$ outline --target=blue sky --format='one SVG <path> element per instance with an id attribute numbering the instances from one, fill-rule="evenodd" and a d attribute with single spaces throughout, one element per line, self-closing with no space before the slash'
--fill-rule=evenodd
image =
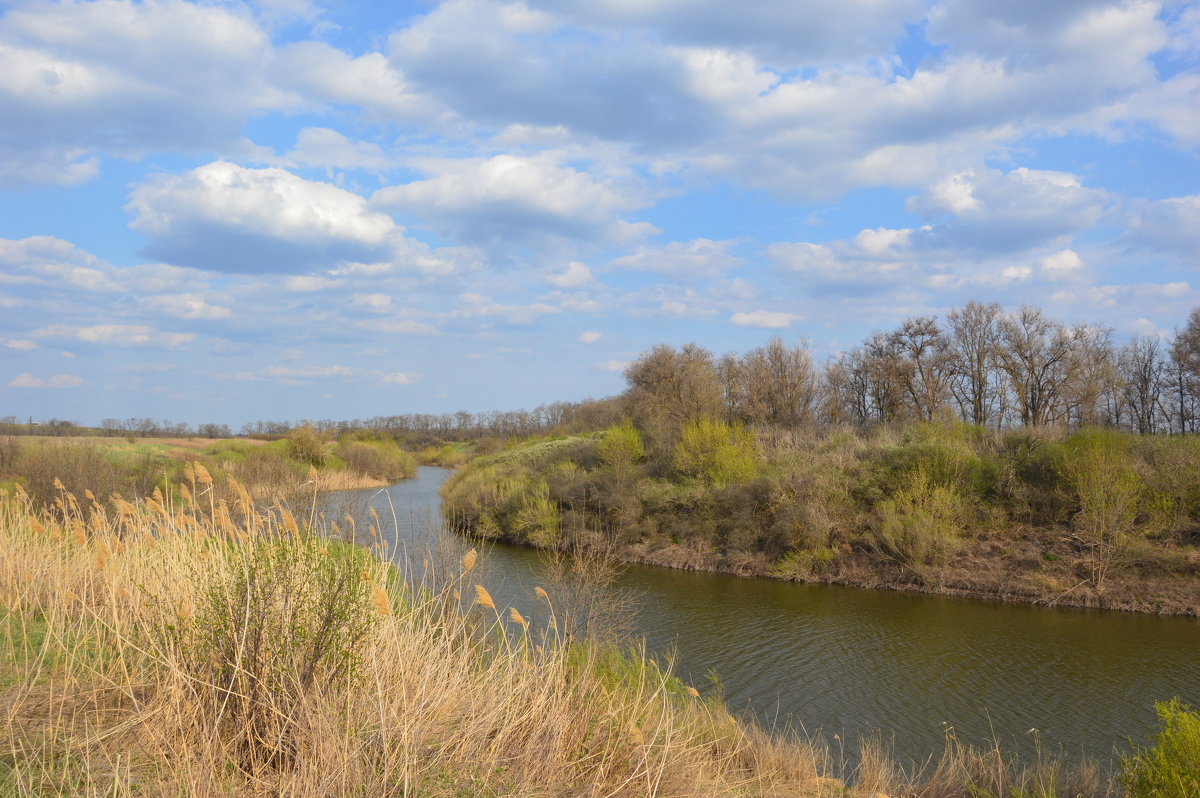
<path id="1" fill-rule="evenodd" d="M 1200 301 L 1200 5 L 1179 2 L 846 0 L 840 3 L 702 0 L 454 0 L 414 3 L 318 2 L 16 2 L 4 5 L 0 31 L 0 414 L 80 420 L 135 416 L 240 424 L 251 419 L 351 418 L 409 412 L 508 409 L 619 392 L 623 365 L 654 343 L 696 341 L 719 353 L 753 348 L 773 335 L 809 342 L 819 361 L 915 314 L 941 314 L 971 299 L 1040 306 L 1066 322 L 1107 322 L 1121 340 L 1135 333 L 1168 335 Z"/>

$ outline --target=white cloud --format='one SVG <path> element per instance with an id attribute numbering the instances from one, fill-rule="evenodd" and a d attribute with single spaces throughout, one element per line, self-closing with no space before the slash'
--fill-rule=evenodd
<path id="1" fill-rule="evenodd" d="M 164 332 L 146 324 L 103 324 L 83 327 L 73 327 L 69 325 L 54 325 L 37 330 L 32 333 L 35 337 L 71 337 L 80 341 L 122 347 L 145 347 L 177 349 L 197 338 L 195 334 Z"/>
<path id="2" fill-rule="evenodd" d="M 186 294 L 164 295 L 147 297 L 142 300 L 144 305 L 152 311 L 182 319 L 197 320 L 213 320 L 231 317 L 232 312 L 229 308 L 221 306 L 209 304 L 206 298 L 200 294 L 184 293 Z"/>
<path id="3" fill-rule="evenodd" d="M 295 148 L 286 156 L 285 161 L 309 166 L 332 167 L 346 169 L 386 170 L 394 166 L 394 162 L 386 156 L 379 145 L 371 142 L 353 141 L 336 130 L 310 127 L 302 129 L 298 135 Z"/>
<path id="4" fill-rule="evenodd" d="M 733 325 L 773 329 L 781 329 L 789 327 L 793 323 L 799 320 L 803 317 L 792 313 L 762 310 L 755 311 L 734 313 L 729 319 Z"/>
<path id="5" fill-rule="evenodd" d="M 743 260 L 728 251 L 734 246 L 735 241 L 714 241 L 703 237 L 687 241 L 675 241 L 662 246 L 641 246 L 634 253 L 614 259 L 611 264 L 615 268 L 650 271 L 661 274 L 670 275 L 686 279 L 700 279 L 717 277 L 744 264 Z"/>
<path id="6" fill-rule="evenodd" d="M 394 298 L 388 295 L 375 292 L 377 293 L 358 293 L 351 295 L 351 302 L 356 305 L 375 311 L 385 311 L 394 306 Z"/>
<path id="7" fill-rule="evenodd" d="M 406 385 L 414 384 L 419 380 L 421 375 L 417 374 L 402 372 L 397 372 L 388 374 L 383 377 L 383 382 L 387 384 Z"/>
<path id="8" fill-rule="evenodd" d="M 590 330 L 589 331 L 585 331 L 578 336 L 578 341 L 585 344 L 590 344 L 595 343 L 601 339 L 603 335 L 599 332 Z"/>
<path id="9" fill-rule="evenodd" d="M 252 169 L 219 160 L 179 176 L 159 175 L 136 186 L 126 207 L 135 217 L 130 226 L 152 239 L 145 253 L 175 264 L 224 272 L 300 274 L 334 266 L 342 262 L 389 260 L 423 273 L 452 271 L 453 265 L 435 257 L 422 245 L 405 239 L 401 230 L 388 215 L 369 209 L 364 198 L 328 183 L 306 180 L 279 168 Z"/>
<path id="10" fill-rule="evenodd" d="M 1081 274 L 1084 268 L 1084 263 L 1082 259 L 1074 250 L 1066 249 L 1041 258 L 1039 262 L 1041 273 L 1049 279 L 1056 280 L 1064 280 Z"/>
<path id="11" fill-rule="evenodd" d="M 395 70 L 381 53 L 369 52 L 356 58 L 322 42 L 304 41 L 281 47 L 269 71 L 275 81 L 299 95 L 322 102 L 361 108 L 371 117 L 382 120 L 405 121 L 428 119 L 436 113 L 437 106 L 428 97 L 410 86 L 401 71 Z"/>
<path id="12" fill-rule="evenodd" d="M 37 348 L 36 342 L 26 339 L 0 338 L 0 346 L 17 351 L 31 351 Z"/>
<path id="13" fill-rule="evenodd" d="M 599 365 L 599 368 L 604 371 L 622 373 L 627 369 L 630 364 L 630 361 L 624 361 L 613 359 L 611 359 Z"/>
<path id="14" fill-rule="evenodd" d="M 571 261 L 563 272 L 550 275 L 546 278 L 551 284 L 563 289 L 573 289 L 582 287 L 592 282 L 592 274 L 590 269 L 584 264 L 578 261 Z"/>
<path id="15" fill-rule="evenodd" d="M 136 157 L 152 149 L 236 151 L 240 146 L 244 116 L 255 111 L 288 107 L 293 103 L 264 80 L 264 66 L 270 58 L 269 38 L 247 14 L 233 7 L 176 2 L 135 3 L 124 0 L 102 0 L 86 3 L 29 2 L 8 9 L 0 21 L 0 106 L 6 123 L 0 127 L 0 179 L 71 184 L 89 179 L 97 173 L 96 151 Z"/>
<path id="16" fill-rule="evenodd" d="M 373 207 L 404 209 L 418 215 L 436 230 L 447 232 L 461 241 L 479 242 L 517 240 L 541 236 L 630 241 L 652 232 L 653 228 L 643 223 L 624 222 L 618 217 L 650 201 L 639 183 L 627 178 L 610 178 L 558 163 L 558 157 L 551 154 L 529 157 L 505 154 L 487 158 L 472 158 L 423 162 L 420 166 L 434 175 L 426 179 L 381 189 L 372 196 Z"/>
<path id="17" fill-rule="evenodd" d="M 1129 236 L 1136 242 L 1162 251 L 1174 253 L 1186 259 L 1193 259 L 1200 250 L 1200 194 L 1153 201 L 1143 201 L 1135 204 L 1130 219 Z"/>
<path id="18" fill-rule="evenodd" d="M 25 388 L 73 388 L 81 386 L 84 381 L 81 377 L 75 375 L 59 374 L 46 378 L 38 377 L 30 373 L 20 373 L 6 384 L 10 387 Z"/>

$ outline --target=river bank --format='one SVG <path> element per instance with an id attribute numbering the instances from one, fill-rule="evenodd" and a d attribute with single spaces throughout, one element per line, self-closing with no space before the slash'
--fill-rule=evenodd
<path id="1" fill-rule="evenodd" d="M 715 450 L 687 460 L 677 453 L 666 459 L 648 452 L 637 429 L 626 423 L 601 432 L 526 441 L 468 464 L 444 488 L 447 516 L 456 528 L 473 535 L 542 548 L 583 546 L 627 562 L 788 580 L 1039 604 L 1193 616 L 1200 615 L 1200 447 L 1190 438 L 1149 438 L 1104 431 L 1036 437 L 1024 432 L 999 436 L 959 425 L 919 425 L 860 434 L 834 430 L 802 437 L 734 441 L 728 428 L 708 432 Z"/>

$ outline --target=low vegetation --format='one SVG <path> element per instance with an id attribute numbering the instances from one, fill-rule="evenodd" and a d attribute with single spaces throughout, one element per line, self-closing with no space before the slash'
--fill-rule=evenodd
<path id="1" fill-rule="evenodd" d="M 614 549 L 624 559 L 676 566 L 769 575 L 782 578 L 904 588 L 1057 603 L 1196 614 L 1200 608 L 1200 439 L 1190 436 L 1144 436 L 1107 429 L 990 431 L 952 420 L 871 428 L 748 429 L 711 418 L 683 424 L 670 444 L 626 420 L 598 433 L 534 439 L 472 462 L 449 481 L 444 491 L 446 513 L 460 531 L 543 547 Z"/>
<path id="2" fill-rule="evenodd" d="M 260 514 L 247 497 L 209 513 L 199 510 L 186 483 L 140 502 L 101 503 L 60 490 L 54 508 L 39 508 L 20 488 L 0 501 L 0 793 L 15 795 L 124 795 L 735 796 L 1105 796 L 1118 794 L 1118 782 L 1095 767 L 1047 759 L 1025 767 L 994 750 L 970 750 L 949 739 L 943 757 L 906 773 L 879 745 L 867 744 L 860 763 L 847 774 L 828 750 L 814 740 L 773 738 L 726 712 L 718 697 L 704 698 L 646 657 L 593 640 L 563 638 L 552 624 L 535 629 L 528 618 L 555 613 L 549 593 L 535 586 L 525 607 L 497 607 L 485 587 L 474 580 L 476 555 L 467 551 L 444 579 L 401 571 L 368 551 L 301 528 L 284 504 Z M 1179 768 L 1194 764 L 1195 714 L 1171 704 L 1155 747 L 1132 754 L 1121 775 L 1133 796 L 1194 794 L 1162 791 Z M 542 444 L 547 453 L 597 445 L 590 439 Z M 531 459 L 510 452 L 509 462 Z"/>
<path id="3" fill-rule="evenodd" d="M 256 496 L 292 494 L 313 483 L 327 489 L 382 486 L 416 475 L 417 459 L 389 437 L 363 431 L 328 440 L 308 427 L 300 427 L 278 440 L 181 438 L 163 439 L 0 437 L 0 492 L 19 485 L 38 503 L 52 503 L 58 495 L 54 482 L 61 481 L 72 494 L 89 490 L 102 497 L 117 495 L 131 499 L 150 496 L 156 488 L 164 494 L 183 481 L 188 464 L 199 463 L 210 479 L 215 498 L 236 499 L 230 477 Z"/>

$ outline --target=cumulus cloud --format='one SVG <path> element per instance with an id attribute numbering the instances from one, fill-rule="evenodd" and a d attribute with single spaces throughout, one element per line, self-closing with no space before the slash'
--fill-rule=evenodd
<path id="1" fill-rule="evenodd" d="M 101 0 L 85 3 L 30 2 L 8 9 L 0 21 L 0 111 L 6 122 L 0 129 L 0 179 L 75 184 L 96 175 L 96 150 L 136 157 L 152 149 L 237 150 L 245 116 L 255 111 L 286 107 L 292 103 L 264 80 L 264 65 L 270 54 L 269 38 L 248 15 L 233 7 L 179 2 L 136 3 L 125 0 Z"/>
<path id="2" fill-rule="evenodd" d="M 192 333 L 164 332 L 146 324 L 102 324 L 79 327 L 67 325 L 54 325 L 42 328 L 33 332 L 34 337 L 70 337 L 83 342 L 122 347 L 143 347 L 176 349 L 194 340 L 197 336 Z"/>
<path id="3" fill-rule="evenodd" d="M 595 343 L 602 338 L 602 334 L 598 331 L 588 330 L 590 331 L 585 331 L 578 336 L 578 341 L 585 344 L 590 344 Z"/>
<path id="4" fill-rule="evenodd" d="M 279 86 L 289 89 L 299 96 L 322 102 L 361 108 L 368 116 L 382 120 L 403 121 L 427 119 L 436 113 L 437 106 L 426 95 L 410 86 L 402 72 L 394 68 L 383 54 L 371 52 L 355 57 L 322 42 L 303 41 L 281 47 L 269 68 L 269 74 Z"/>
<path id="5" fill-rule="evenodd" d="M 286 157 L 286 161 L 308 166 L 374 170 L 385 170 L 395 165 L 394 161 L 386 156 L 379 145 L 371 142 L 353 141 L 338 131 L 327 128 L 311 128 L 303 128 L 298 134 L 295 147 Z"/>
<path id="6" fill-rule="evenodd" d="M 717 277 L 744 264 L 743 260 L 728 251 L 735 245 L 734 241 L 714 241 L 703 237 L 689 241 L 671 242 L 663 246 L 641 246 L 631 254 L 614 259 L 611 264 L 615 268 L 649 271 L 686 279 L 701 279 Z"/>
<path id="7" fill-rule="evenodd" d="M 729 319 L 733 325 L 771 329 L 782 329 L 801 319 L 799 315 L 791 313 L 764 310 L 734 313 Z"/>
<path id="8" fill-rule="evenodd" d="M 1041 258 L 1039 262 L 1041 273 L 1049 279 L 1056 280 L 1065 280 L 1079 275 L 1083 272 L 1084 266 L 1083 260 L 1074 250 L 1066 249 Z"/>
<path id="9" fill-rule="evenodd" d="M 36 342 L 26 339 L 0 338 L 0 346 L 16 351 L 23 352 L 31 351 L 37 348 Z"/>
<path id="10" fill-rule="evenodd" d="M 654 230 L 649 224 L 625 222 L 619 217 L 649 202 L 647 195 L 635 181 L 610 178 L 558 163 L 558 157 L 552 154 L 530 157 L 504 154 L 486 158 L 471 158 L 423 163 L 423 167 L 433 173 L 429 178 L 378 190 L 372 197 L 373 208 L 399 208 L 415 214 L 436 230 L 468 242 L 523 240 L 544 235 L 575 239 L 622 241 L 634 240 Z"/>
<path id="11" fill-rule="evenodd" d="M 549 275 L 546 279 L 553 285 L 562 289 L 571 289 L 580 288 L 592 282 L 593 277 L 590 269 L 583 263 L 576 261 L 572 261 L 567 266 L 565 270 L 559 273 Z"/>
<path id="12" fill-rule="evenodd" d="M 36 376 L 31 373 L 20 373 L 7 383 L 8 387 L 25 388 L 73 388 L 81 386 L 84 381 L 80 376 L 64 374 L 59 374 L 44 378 Z"/>
<path id="13" fill-rule="evenodd" d="M 383 382 L 387 384 L 404 385 L 409 385 L 414 384 L 419 381 L 421 375 L 417 374 L 402 372 L 394 372 L 383 377 Z"/>
<path id="14" fill-rule="evenodd" d="M 573 20 L 594 25 L 649 29 L 662 38 L 681 44 L 748 51 L 786 65 L 836 62 L 841 60 L 888 55 L 896 39 L 903 35 L 904 23 L 918 23 L 924 15 L 923 3 L 912 0 L 852 0 L 836 4 L 779 3 L 772 0 L 753 0 L 736 4 L 715 0 L 657 0 L 653 2 L 558 0 L 532 0 L 531 5 L 553 12 L 564 13 Z"/>
<path id="15" fill-rule="evenodd" d="M 449 271 L 453 266 L 430 255 L 424 247 L 403 237 L 402 231 L 388 215 L 368 208 L 365 198 L 328 183 L 306 180 L 280 168 L 250 169 L 219 160 L 181 175 L 157 175 L 134 188 L 126 209 L 135 216 L 130 226 L 151 240 L 143 254 L 175 264 L 232 273 L 273 273 L 296 274 L 331 268 L 344 261 L 390 260 L 423 272 Z"/>
<path id="16" fill-rule="evenodd" d="M 1084 187 L 1076 175 L 1058 171 L 1034 170 L 1021 167 L 1006 173 L 991 169 L 949 175 L 923 194 L 910 198 L 906 204 L 907 209 L 933 218 L 949 216 L 946 220 L 928 229 L 925 245 L 998 252 L 1014 252 L 1045 244 L 1064 241 L 1071 235 L 1095 225 L 1111 203 L 1106 191 Z"/>
<path id="17" fill-rule="evenodd" d="M 1138 244 L 1166 252 L 1173 253 L 1185 258 L 1193 258 L 1200 249 L 1200 194 L 1153 201 L 1143 201 L 1136 203 L 1131 214 L 1128 236 Z"/>
<path id="18" fill-rule="evenodd" d="M 231 308 L 210 304 L 203 295 L 191 293 L 164 295 L 147 297 L 141 301 L 147 308 L 154 312 L 182 319 L 195 320 L 213 320 L 229 318 L 232 314 Z"/>

